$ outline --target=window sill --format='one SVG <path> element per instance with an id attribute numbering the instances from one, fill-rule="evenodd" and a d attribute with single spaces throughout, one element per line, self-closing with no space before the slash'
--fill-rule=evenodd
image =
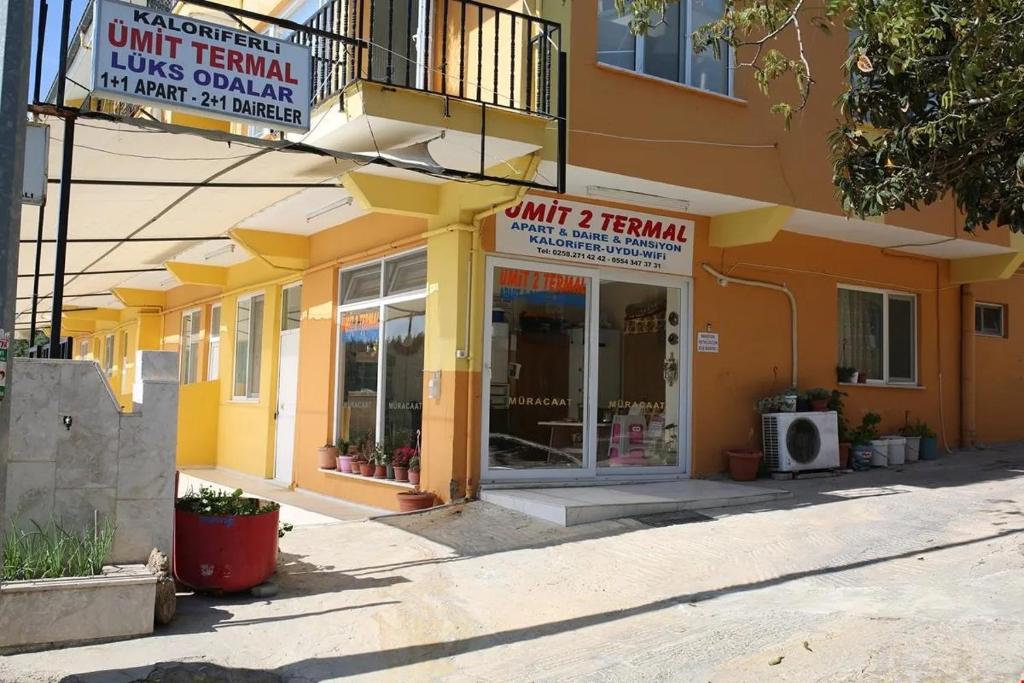
<path id="1" fill-rule="evenodd" d="M 854 383 L 838 382 L 839 386 L 846 387 L 869 388 L 896 389 L 921 390 L 926 390 L 926 386 L 915 384 L 887 383 L 878 382 L 860 383 Z"/>
<path id="2" fill-rule="evenodd" d="M 232 404 L 249 405 L 256 405 L 260 402 L 258 398 L 246 398 L 234 397 L 229 399 L 228 403 Z"/>
<path id="3" fill-rule="evenodd" d="M 747 106 L 747 100 L 734 96 L 703 89 L 687 84 L 663 78 L 600 62 L 595 62 L 597 68 L 611 72 L 669 86 L 693 94 L 707 97 L 736 105 Z"/>
<path id="4" fill-rule="evenodd" d="M 325 475 L 350 479 L 404 489 L 413 490 L 416 486 L 407 482 L 399 482 L 394 480 L 380 479 L 354 474 L 341 472 L 336 470 L 320 469 L 318 470 Z"/>

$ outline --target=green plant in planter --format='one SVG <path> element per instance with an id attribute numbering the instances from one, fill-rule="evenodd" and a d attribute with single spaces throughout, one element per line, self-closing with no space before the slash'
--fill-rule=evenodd
<path id="1" fill-rule="evenodd" d="M 3 537 L 3 563 L 0 580 L 7 581 L 33 580 L 53 578 L 90 576 L 100 574 L 104 563 L 112 547 L 115 528 L 111 520 L 107 519 L 94 528 L 78 532 L 67 530 L 52 519 L 43 527 L 33 520 L 34 531 L 19 529 L 14 523 Z"/>
<path id="2" fill-rule="evenodd" d="M 856 445 L 866 445 L 879 438 L 879 433 L 878 426 L 881 422 L 881 416 L 873 412 L 869 412 L 864 415 L 861 424 L 851 432 L 851 440 Z"/>
<path id="3" fill-rule="evenodd" d="M 933 438 L 937 438 L 937 433 L 926 424 L 918 418 L 913 423 L 909 423 L 899 430 L 900 436 L 910 437 Z"/>
<path id="4" fill-rule="evenodd" d="M 410 458 L 408 467 L 409 471 L 414 472 L 420 472 L 420 456 L 417 455 Z"/>
<path id="5" fill-rule="evenodd" d="M 191 488 L 175 502 L 176 508 L 197 514 L 208 516 L 241 516 L 262 514 L 279 510 L 280 506 L 277 502 L 253 497 L 245 497 L 242 488 L 229 492 L 220 488 L 201 486 L 198 492 Z M 290 523 L 280 523 L 278 529 L 278 537 L 283 537 L 286 532 L 292 531 L 293 527 Z"/>
<path id="6" fill-rule="evenodd" d="M 832 396 L 832 392 L 828 389 L 817 387 L 819 388 L 813 388 L 807 391 L 805 395 L 805 398 L 810 401 L 821 401 L 830 399 Z"/>
<path id="7" fill-rule="evenodd" d="M 837 366 L 836 369 L 837 377 L 837 381 L 841 383 L 852 383 L 854 373 L 857 372 L 856 368 L 848 366 Z"/>
<path id="8" fill-rule="evenodd" d="M 341 455 L 347 455 L 349 448 L 352 443 L 348 440 L 343 438 L 339 438 L 337 442 L 337 447 Z"/>
<path id="9" fill-rule="evenodd" d="M 834 389 L 830 394 L 827 406 L 828 410 L 836 412 L 837 416 L 838 437 L 839 443 L 852 443 L 852 438 L 850 428 L 844 414 L 844 403 L 843 398 L 848 394 Z"/>

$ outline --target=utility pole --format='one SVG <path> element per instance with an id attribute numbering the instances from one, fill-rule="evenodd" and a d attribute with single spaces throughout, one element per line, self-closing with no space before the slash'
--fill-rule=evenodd
<path id="1" fill-rule="evenodd" d="M 24 151 L 32 29 L 32 0 L 6 0 L 0 3 L 0 347 L 2 359 L 0 369 L 4 374 L 0 381 L 0 486 L 0 532 L 7 532 L 5 513 L 11 406 L 12 361 L 8 349 L 9 340 L 13 338 L 15 325 L 19 247 L 23 182 Z M 0 563 L 4 547 L 0 543 Z"/>

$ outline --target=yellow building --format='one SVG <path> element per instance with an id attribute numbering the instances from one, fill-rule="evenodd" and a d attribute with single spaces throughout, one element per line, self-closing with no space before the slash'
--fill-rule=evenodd
<path id="1" fill-rule="evenodd" d="M 1024 381 L 998 369 L 1020 357 L 1008 310 L 1024 299 L 1014 275 L 1023 258 L 1019 241 L 1002 230 L 967 235 L 951 202 L 868 221 L 844 217 L 834 198 L 825 146 L 846 40 L 813 34 L 809 56 L 837 77 L 820 82 L 809 107 L 786 133 L 747 72 L 689 51 L 687 28 L 712 18 L 713 3 L 681 2 L 650 37 L 633 38 L 609 1 L 546 0 L 282 3 L 263 0 L 240 5 L 362 40 L 348 45 L 312 34 L 313 111 L 309 132 L 285 134 L 163 110 L 163 123 L 205 128 L 200 139 L 161 148 L 165 164 L 132 160 L 130 131 L 112 125 L 88 133 L 121 153 L 139 176 L 208 181 L 194 196 L 181 188 L 124 189 L 124 226 L 133 235 L 163 236 L 157 247 L 127 241 L 103 256 L 70 252 L 85 283 L 69 286 L 62 324 L 77 357 L 99 361 L 126 407 L 130 402 L 136 349 L 178 350 L 181 357 L 179 465 L 225 468 L 388 509 L 408 485 L 320 468 L 317 448 L 344 440 L 418 449 L 424 488 L 449 501 L 493 483 L 634 480 L 711 475 L 724 469 L 724 449 L 761 445 L 756 400 L 794 385 L 844 390 L 850 420 L 876 410 L 888 432 L 919 418 L 938 431 L 941 443 L 1024 438 L 1007 399 Z M 104 160 L 85 151 L 84 169 L 103 175 Z M 228 135 L 263 137 L 255 152 Z M 865 381 L 837 377 L 837 366 L 850 367 Z M 257 26 L 271 36 L 291 29 Z"/>

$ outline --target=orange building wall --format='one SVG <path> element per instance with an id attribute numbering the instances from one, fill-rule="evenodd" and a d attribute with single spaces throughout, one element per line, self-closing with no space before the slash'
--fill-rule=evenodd
<path id="1" fill-rule="evenodd" d="M 972 284 L 977 302 L 1002 304 L 1006 306 L 1005 319 L 1007 336 L 1002 338 L 977 335 L 975 339 L 976 349 L 977 403 L 976 412 L 977 441 L 981 443 L 991 443 L 1024 440 L 1024 421 L 1020 413 L 1020 405 L 1024 392 L 1024 276 L 1018 274 L 1006 281 Z"/>

